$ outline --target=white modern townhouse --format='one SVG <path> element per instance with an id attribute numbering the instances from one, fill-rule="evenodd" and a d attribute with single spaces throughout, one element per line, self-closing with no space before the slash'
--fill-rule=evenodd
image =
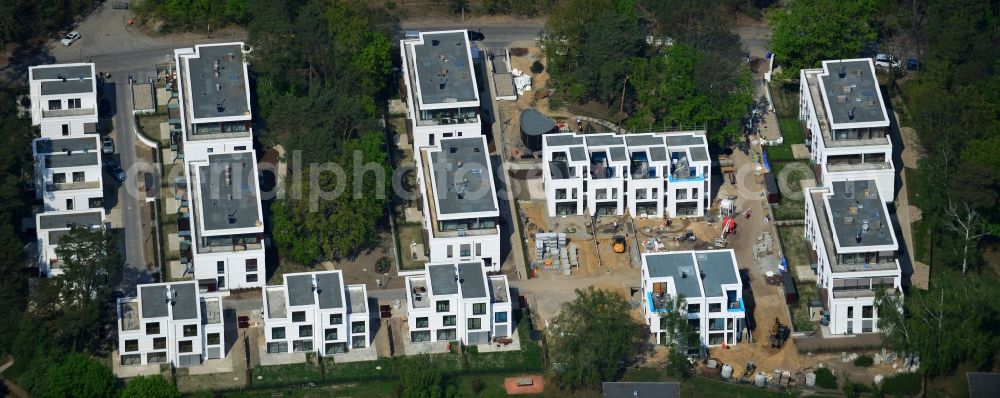
<path id="1" fill-rule="evenodd" d="M 550 216 L 570 215 L 583 215 L 586 208 L 588 215 L 622 215 L 627 208 L 633 216 L 654 218 L 673 217 L 703 217 L 710 207 L 711 167 L 704 131 L 663 133 L 615 135 L 611 134 L 585 134 L 563 133 L 545 135 L 543 141 L 543 180 L 547 203 L 547 211 Z"/>
<path id="2" fill-rule="evenodd" d="M 505 275 L 487 275 L 479 263 L 438 263 L 425 265 L 425 273 L 407 277 L 405 283 L 407 294 L 407 318 L 410 341 L 414 343 L 436 341 L 458 341 L 467 345 L 491 344 L 496 338 L 511 338 L 514 330 L 512 311 L 508 281 Z"/>
<path id="3" fill-rule="evenodd" d="M 63 261 L 58 258 L 56 251 L 62 237 L 69 233 L 73 227 L 81 227 L 91 229 L 105 228 L 105 215 L 103 209 L 82 209 L 80 210 L 67 210 L 38 213 L 35 216 L 37 255 L 37 263 L 40 276 L 50 277 L 61 275 L 63 271 Z"/>
<path id="4" fill-rule="evenodd" d="M 40 127 L 41 137 L 57 137 L 80 136 L 87 134 L 97 134 L 98 115 L 97 94 L 97 82 L 93 63 L 71 63 L 33 66 L 29 68 L 29 86 L 31 105 L 32 124 Z"/>
<path id="5" fill-rule="evenodd" d="M 409 36 L 400 42 L 403 83 L 401 93 L 407 107 L 408 128 L 415 149 L 434 145 L 441 139 L 452 137 L 474 137 L 482 135 L 482 116 L 480 108 L 479 88 L 474 62 L 479 50 L 470 45 L 467 30 L 453 30 L 449 31 L 420 32 L 413 36 Z"/>
<path id="6" fill-rule="evenodd" d="M 816 174 L 823 186 L 830 187 L 832 182 L 871 179 L 878 181 L 880 198 L 891 203 L 894 199 L 894 166 L 892 160 L 892 143 L 890 137 L 890 119 L 877 80 L 872 59 L 864 59 L 830 60 L 824 61 L 820 69 L 803 69 L 800 73 L 800 96 L 799 119 L 805 125 L 807 140 Z"/>
<path id="7" fill-rule="evenodd" d="M 188 268 L 203 291 L 263 287 L 265 267 L 264 229 L 256 155 L 254 151 L 248 67 L 245 58 L 250 49 L 242 43 L 222 43 L 175 49 L 179 106 L 173 121 L 183 137 L 180 149 L 184 164 L 185 180 L 178 184 L 185 198 L 181 205 L 189 207 L 191 211 L 181 211 L 181 234 L 188 242 L 182 245 L 182 260 L 188 261 Z"/>
<path id="8" fill-rule="evenodd" d="M 686 302 L 686 308 L 682 308 L 690 325 L 700 341 L 700 346 L 690 346 L 692 352 L 703 348 L 723 345 L 734 346 L 743 339 L 743 331 L 746 326 L 746 313 L 742 295 L 743 287 L 733 249 L 726 250 L 684 251 L 653 253 L 643 253 L 642 258 L 642 313 L 657 343 L 665 344 L 669 334 L 665 331 L 666 323 L 661 314 L 672 310 L 668 303 L 682 296 Z"/>
<path id="9" fill-rule="evenodd" d="M 117 303 L 118 347 L 121 366 L 169 363 L 176 367 L 186 367 L 200 365 L 206 360 L 224 358 L 226 354 L 226 339 L 222 305 L 221 301 L 223 293 L 202 293 L 195 281 L 178 282 L 138 285 L 136 297 L 120 298 Z"/>
<path id="10" fill-rule="evenodd" d="M 421 149 L 416 164 L 418 185 L 422 196 L 423 226 L 429 250 L 429 263 L 450 262 L 477 263 L 487 271 L 495 272 L 500 270 L 500 233 L 498 200 L 485 136 L 478 135 L 473 137 L 457 137 L 440 139 L 436 146 Z"/>
<path id="11" fill-rule="evenodd" d="M 90 209 L 103 209 L 103 189 L 102 156 L 97 135 L 84 136 L 51 138 L 47 137 L 38 138 L 33 141 L 33 151 L 35 171 L 35 188 L 36 198 L 42 200 L 45 212 Z"/>
<path id="12" fill-rule="evenodd" d="M 322 356 L 330 356 L 370 347 L 373 337 L 365 284 L 345 285 L 340 270 L 283 274 L 284 285 L 264 286 L 263 303 L 263 329 L 266 352 L 272 354 L 299 352 L 315 352 Z"/>
<path id="13" fill-rule="evenodd" d="M 806 227 L 805 232 L 811 259 L 816 262 L 817 283 L 824 309 L 829 312 L 829 329 L 832 334 L 872 333 L 878 331 L 878 314 L 874 304 L 876 293 L 881 292 L 892 295 L 901 295 L 901 269 L 897 259 L 899 246 L 893 230 L 885 202 L 880 196 L 881 190 L 877 180 L 835 181 L 830 186 L 809 189 L 806 204 Z"/>

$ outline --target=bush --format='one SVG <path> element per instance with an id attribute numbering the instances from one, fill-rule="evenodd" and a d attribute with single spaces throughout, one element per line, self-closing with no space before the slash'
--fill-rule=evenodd
<path id="1" fill-rule="evenodd" d="M 816 380 L 816 385 L 819 387 L 829 389 L 837 389 L 838 384 L 836 378 L 833 374 L 831 370 L 827 368 L 819 368 L 815 370 Z"/>
<path id="2" fill-rule="evenodd" d="M 900 397 L 915 396 L 920 393 L 921 385 L 921 375 L 918 373 L 900 373 L 885 378 L 881 386 L 881 391 L 883 395 L 888 396 Z"/>
<path id="3" fill-rule="evenodd" d="M 545 68 L 543 64 L 539 61 L 535 60 L 530 67 L 530 71 L 534 74 L 539 74 L 543 72 Z"/>
<path id="4" fill-rule="evenodd" d="M 845 380 L 845 384 L 842 390 L 847 398 L 856 398 L 861 397 L 862 394 L 871 392 L 872 388 L 866 385 Z"/>
<path id="5" fill-rule="evenodd" d="M 854 365 L 858 367 L 868 367 L 872 366 L 874 361 L 872 357 L 867 355 L 859 355 L 853 362 Z"/>

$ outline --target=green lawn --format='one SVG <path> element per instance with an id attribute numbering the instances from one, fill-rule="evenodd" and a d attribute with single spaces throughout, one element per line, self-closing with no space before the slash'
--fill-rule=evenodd
<path id="1" fill-rule="evenodd" d="M 916 260 L 926 264 L 930 264 L 930 231 L 929 224 L 921 220 L 919 220 L 911 223 L 911 228 L 913 235 L 913 256 Z M 916 169 L 906 168 L 904 172 L 908 200 L 911 205 L 915 205 L 919 196 L 918 188 L 922 186 L 918 181 L 919 176 Z"/>
<path id="2" fill-rule="evenodd" d="M 792 83 L 784 83 L 773 80 L 768 83 L 775 112 L 780 116 L 794 116 L 798 113 L 799 95 L 799 85 Z"/>
<path id="3" fill-rule="evenodd" d="M 269 366 L 259 366 L 251 370 L 251 384 L 255 387 L 274 387 L 305 384 L 311 382 L 318 383 L 322 381 L 322 376 L 321 369 L 310 361 L 303 363 Z"/>
<path id="4" fill-rule="evenodd" d="M 410 246 L 411 242 L 421 243 L 423 239 L 421 235 L 423 231 L 419 223 L 397 223 L 398 242 L 402 264 L 401 265 L 404 270 L 414 270 L 423 269 L 425 262 L 413 260 L 410 255 Z"/>
<path id="5" fill-rule="evenodd" d="M 782 251 L 788 262 L 790 267 L 792 267 L 810 264 L 804 234 L 804 226 L 779 226 L 777 229 L 782 248 Z"/>
<path id="6" fill-rule="evenodd" d="M 779 161 L 790 161 L 795 160 L 793 155 L 792 148 L 793 144 L 804 144 L 804 134 L 797 118 L 793 116 L 791 117 L 780 117 L 778 121 L 783 139 L 783 144 L 779 146 L 772 146 L 766 148 L 769 160 L 772 164 Z"/>

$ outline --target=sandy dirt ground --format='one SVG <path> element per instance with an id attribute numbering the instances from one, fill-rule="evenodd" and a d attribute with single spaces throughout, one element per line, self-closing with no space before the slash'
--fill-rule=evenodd
<path id="1" fill-rule="evenodd" d="M 504 379 L 504 387 L 508 395 L 531 394 L 538 394 L 544 391 L 545 383 L 544 377 L 537 375 L 524 375 L 526 376 L 511 377 Z M 517 381 L 524 378 L 530 378 L 532 381 L 532 385 L 528 386 L 518 386 Z"/>

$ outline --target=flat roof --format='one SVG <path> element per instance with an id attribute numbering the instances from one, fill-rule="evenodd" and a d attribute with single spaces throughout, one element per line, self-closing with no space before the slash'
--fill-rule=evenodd
<path id="1" fill-rule="evenodd" d="M 990 372 L 967 372 L 967 380 L 970 398 L 991 398 L 996 396 L 997 391 L 1000 391 L 1000 373 Z"/>
<path id="2" fill-rule="evenodd" d="M 472 69 L 472 62 L 467 33 L 462 30 L 452 32 L 430 32 L 421 34 L 423 44 L 417 43 L 412 45 L 414 56 L 413 64 L 416 69 L 419 85 L 422 104 L 433 104 L 478 101 L 477 85 Z"/>
<path id="3" fill-rule="evenodd" d="M 476 213 L 481 212 L 497 211 L 496 197 L 492 184 L 492 170 L 485 144 L 485 136 L 444 139 L 440 141 L 441 150 L 430 153 L 432 171 L 434 175 L 434 188 L 438 213 L 443 214 Z"/>
<path id="4" fill-rule="evenodd" d="M 208 155 L 208 165 L 198 167 L 203 225 L 206 230 L 217 230 L 258 227 L 262 225 L 258 211 L 260 204 L 257 195 L 257 183 L 256 168 L 253 152 L 237 152 L 239 153 L 214 154 Z"/>
<path id="5" fill-rule="evenodd" d="M 46 81 L 42 81 L 40 85 L 42 95 L 56 95 L 80 93 L 92 93 L 94 90 L 94 81 L 90 78 L 72 78 L 64 81 L 58 80 Z"/>
<path id="6" fill-rule="evenodd" d="M 168 315 L 166 296 L 167 285 L 155 285 L 151 286 L 140 286 L 141 296 L 141 312 L 143 318 L 151 318 L 164 317 Z"/>
<path id="7" fill-rule="evenodd" d="M 267 299 L 267 314 L 269 318 L 287 318 L 287 312 L 285 294 L 286 291 L 284 286 L 279 287 L 271 287 L 265 288 L 265 292 Z"/>
<path id="8" fill-rule="evenodd" d="M 634 135 L 626 135 L 625 138 L 627 145 L 632 146 L 651 146 L 664 145 L 664 140 L 662 136 L 651 135 L 647 134 L 636 134 Z"/>
<path id="9" fill-rule="evenodd" d="M 36 154 L 55 153 L 61 153 L 67 151 L 75 152 L 90 151 L 96 151 L 97 147 L 97 139 L 92 136 L 87 137 L 69 138 L 46 138 L 36 139 L 34 142 Z"/>
<path id="10" fill-rule="evenodd" d="M 216 324 L 222 322 L 221 303 L 219 298 L 212 298 L 210 299 L 201 300 L 202 317 L 203 323 Z"/>
<path id="11" fill-rule="evenodd" d="M 724 295 L 721 285 L 738 284 L 739 280 L 733 259 L 732 252 L 728 250 L 716 251 L 695 252 L 695 257 L 697 260 L 699 270 L 705 275 L 701 280 L 706 297 L 718 297 Z"/>
<path id="12" fill-rule="evenodd" d="M 822 62 L 827 73 L 820 76 L 824 89 L 824 96 L 829 107 L 833 123 L 838 124 L 874 122 L 888 121 L 882 102 L 878 84 L 871 59 L 855 59 L 853 60 L 835 60 Z M 840 77 L 842 71 L 844 77 Z"/>
<path id="13" fill-rule="evenodd" d="M 455 266 L 452 264 L 437 264 L 435 265 L 427 265 L 427 270 L 428 276 L 431 282 L 432 294 L 437 295 L 449 295 L 458 293 L 458 287 L 456 279 Z"/>
<path id="14" fill-rule="evenodd" d="M 673 278 L 677 293 L 686 297 L 703 297 L 699 283 L 698 273 L 694 259 L 691 252 L 669 252 L 663 253 L 648 254 L 644 255 L 650 278 L 660 278 L 671 277 Z"/>
<path id="15" fill-rule="evenodd" d="M 57 168 L 78 167 L 99 165 L 99 161 L 97 151 L 92 151 L 94 152 L 63 154 L 50 154 L 44 156 L 46 168 Z"/>
<path id="16" fill-rule="evenodd" d="M 31 68 L 31 80 L 51 80 L 64 78 L 69 79 L 73 78 L 78 79 L 82 76 L 85 78 L 94 78 L 93 64 L 81 64 L 61 65 L 57 64 L 55 65 L 42 65 Z"/>
<path id="17" fill-rule="evenodd" d="M 895 244 L 891 230 L 892 226 L 882 200 L 879 196 L 878 188 L 874 180 L 863 180 L 865 181 L 833 182 L 832 187 L 833 194 L 825 197 L 832 220 L 833 233 L 840 247 L 882 246 Z"/>
<path id="18" fill-rule="evenodd" d="M 602 398 L 680 398 L 680 384 L 676 382 L 604 382 L 602 386 L 603 393 Z"/>
<path id="19" fill-rule="evenodd" d="M 660 161 L 666 161 L 668 158 L 666 152 L 666 148 L 662 147 L 650 147 L 649 152 L 650 160 L 659 162 Z"/>
<path id="20" fill-rule="evenodd" d="M 324 309 L 343 308 L 344 304 L 340 273 L 336 272 L 324 272 L 315 274 L 317 280 L 319 308 Z"/>
<path id="21" fill-rule="evenodd" d="M 188 283 L 177 283 L 169 285 L 173 289 L 172 320 L 185 320 L 196 319 L 198 316 L 199 301 L 197 295 L 197 285 L 193 282 Z"/>
<path id="22" fill-rule="evenodd" d="M 487 293 L 485 283 L 485 276 L 482 264 L 478 263 L 462 263 L 458 265 L 459 274 L 462 290 L 462 298 L 487 298 Z"/>
<path id="23" fill-rule="evenodd" d="M 705 143 L 704 136 L 698 135 L 681 134 L 673 135 L 663 135 L 667 146 L 683 146 L 704 145 Z"/>
<path id="24" fill-rule="evenodd" d="M 285 275 L 286 287 L 289 299 L 289 306 L 311 305 L 315 303 L 312 287 L 312 274 L 298 274 L 296 275 Z"/>
<path id="25" fill-rule="evenodd" d="M 585 144 L 583 138 L 575 135 L 569 134 L 556 134 L 552 135 L 548 135 L 544 136 L 547 146 L 560 146 L 581 145 Z"/>
<path id="26" fill-rule="evenodd" d="M 363 285 L 355 285 L 347 287 L 351 313 L 367 313 L 367 297 L 365 293 Z"/>
<path id="27" fill-rule="evenodd" d="M 75 225 L 86 226 L 93 226 L 102 224 L 101 210 L 87 212 L 73 213 L 52 212 L 39 215 L 37 228 L 43 230 L 53 229 L 70 228 Z"/>
<path id="28" fill-rule="evenodd" d="M 242 44 L 228 44 L 226 45 L 214 45 L 198 46 L 196 54 L 188 58 L 188 72 L 190 92 L 189 97 L 194 118 L 207 118 L 241 116 L 246 116 L 250 115 L 248 100 L 249 91 L 248 80 L 245 71 L 242 52 Z M 218 76 L 216 76 L 216 63 L 218 63 Z"/>
<path id="29" fill-rule="evenodd" d="M 594 135 L 586 135 L 585 138 L 586 144 L 589 146 L 600 146 L 623 145 L 625 141 L 619 136 L 611 134 L 596 134 Z"/>
<path id="30" fill-rule="evenodd" d="M 705 161 L 709 160 L 707 150 L 703 147 L 692 147 L 690 150 L 692 161 Z"/>

